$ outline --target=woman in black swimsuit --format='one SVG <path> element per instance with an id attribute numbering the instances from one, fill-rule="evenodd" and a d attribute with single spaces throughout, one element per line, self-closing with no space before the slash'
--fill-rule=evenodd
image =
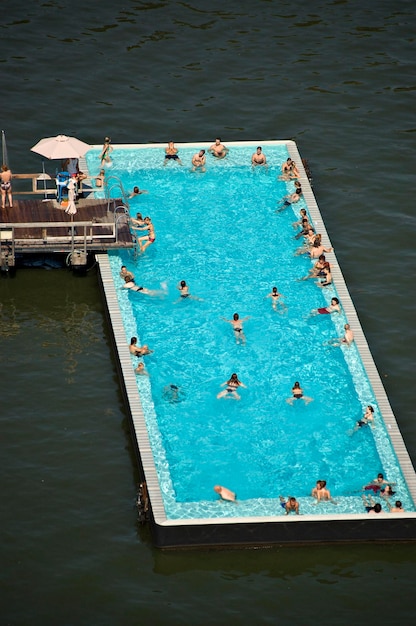
<path id="1" fill-rule="evenodd" d="M 240 400 L 240 397 L 236 390 L 240 386 L 246 388 L 246 387 L 238 378 L 237 374 L 233 373 L 228 381 L 224 382 L 221 386 L 225 386 L 227 388 L 217 394 L 217 399 L 221 398 L 226 397 L 238 400 Z"/>
<path id="2" fill-rule="evenodd" d="M 303 390 L 300 386 L 300 382 L 296 381 L 292 389 L 292 397 L 288 398 L 286 400 L 289 404 L 293 405 L 294 401 L 302 399 L 305 403 L 305 404 L 309 404 L 313 399 L 311 397 L 305 396 L 304 397 Z"/>

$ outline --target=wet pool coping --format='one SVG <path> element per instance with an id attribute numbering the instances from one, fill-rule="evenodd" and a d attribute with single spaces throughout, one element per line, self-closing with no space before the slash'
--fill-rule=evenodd
<path id="1" fill-rule="evenodd" d="M 235 517 L 188 519 L 169 519 L 166 513 L 134 371 L 126 339 L 126 335 L 108 256 L 102 254 L 97 256 L 103 290 L 117 357 L 117 365 L 123 390 L 131 418 L 130 423 L 141 475 L 146 482 L 151 505 L 151 530 L 155 545 L 162 548 L 209 546 L 259 546 L 279 544 L 297 544 L 327 542 L 392 541 L 416 541 L 416 512 L 397 514 L 384 513 L 369 517 L 367 513 L 330 515 L 322 514 L 293 516 Z M 354 330 L 355 343 L 375 396 L 411 497 L 416 504 L 416 474 L 385 391 L 335 254 L 331 254 L 331 267 L 333 280 L 346 317 Z M 297 163 L 305 202 L 312 221 L 318 227 L 326 246 L 331 243 L 295 142 L 288 140 L 254 142 L 227 142 L 227 146 L 255 146 L 285 145 L 290 157 Z M 158 144 L 122 144 L 114 148 L 164 148 Z M 208 142 L 176 144 L 178 150 L 182 147 L 196 148 Z"/>

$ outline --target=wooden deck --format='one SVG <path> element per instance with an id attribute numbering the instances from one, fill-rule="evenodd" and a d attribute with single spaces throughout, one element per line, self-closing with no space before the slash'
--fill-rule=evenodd
<path id="1" fill-rule="evenodd" d="M 125 248 L 133 248 L 135 243 L 129 227 L 128 218 L 122 208 L 114 212 L 114 207 L 121 207 L 123 203 L 119 200 L 111 200 L 110 211 L 106 200 L 86 199 L 79 199 L 76 203 L 77 213 L 72 217 L 54 200 L 42 201 L 38 199 L 18 200 L 14 198 L 12 208 L 0 209 L 0 231 L 2 248 L 10 246 L 13 240 L 14 254 L 26 254 L 44 252 L 69 252 L 73 250 L 75 244 L 79 247 L 83 247 L 86 252 L 104 252 L 110 249 Z"/>

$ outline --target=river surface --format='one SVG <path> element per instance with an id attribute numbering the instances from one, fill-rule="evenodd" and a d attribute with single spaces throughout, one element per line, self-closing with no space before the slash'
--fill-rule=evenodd
<path id="1" fill-rule="evenodd" d="M 220 135 L 224 143 L 235 140 L 293 139 L 312 169 L 314 192 L 412 460 L 416 461 L 416 434 L 414 378 L 415 344 L 415 214 L 409 193 L 414 176 L 415 124 L 415 14 L 413 1 L 369 0 L 300 1 L 291 4 L 270 0 L 141 1 L 103 2 L 17 0 L 3 8 L 0 30 L 1 126 L 6 132 L 9 163 L 15 173 L 42 171 L 42 160 L 29 150 L 40 138 L 65 133 L 97 145 L 108 133 L 116 143 L 200 141 L 204 147 Z M 1 510 L 1 623 L 13 625 L 221 625 L 289 623 L 299 625 L 366 624 L 374 618 L 385 624 L 406 624 L 413 620 L 416 545 L 333 546 L 164 553 L 153 549 L 147 528 L 138 527 L 134 505 L 137 471 L 95 271 L 80 279 L 65 270 L 26 269 L 0 280 L 0 306 L 2 487 Z M 45 168 L 53 174 L 56 166 L 46 161 Z"/>

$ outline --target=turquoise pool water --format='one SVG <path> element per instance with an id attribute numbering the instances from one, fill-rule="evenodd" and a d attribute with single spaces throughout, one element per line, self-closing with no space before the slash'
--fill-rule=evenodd
<path id="1" fill-rule="evenodd" d="M 311 310 L 328 304 L 337 291 L 333 288 L 319 289 L 313 281 L 299 281 L 312 265 L 306 257 L 293 255 L 301 242 L 294 239 L 293 224 L 305 202 L 276 214 L 277 200 L 293 190 L 293 183 L 279 182 L 280 165 L 288 156 L 285 145 L 263 146 L 270 167 L 252 170 L 249 164 L 253 146 L 232 147 L 227 160 L 216 161 L 208 155 L 206 173 L 190 173 L 190 162 L 195 146 L 179 150 L 184 166 L 172 163 L 163 168 L 163 148 L 123 149 L 113 151 L 113 163 L 107 173 L 121 178 L 126 191 L 137 185 L 149 192 L 129 201 L 132 216 L 139 210 L 153 219 L 157 241 L 139 258 L 130 253 L 112 255 L 111 263 L 126 327 L 126 341 L 135 334 L 155 352 L 144 360 L 151 378 L 137 377 L 166 508 L 174 518 L 183 516 L 187 504 L 216 502 L 213 484 L 223 484 L 235 491 L 250 513 L 277 514 L 276 497 L 294 495 L 302 502 L 302 512 L 316 512 L 309 494 L 317 479 L 325 479 L 339 506 L 319 505 L 319 512 L 362 512 L 361 487 L 381 472 L 397 485 L 397 494 L 408 511 L 413 507 L 356 347 L 336 349 L 328 344 L 329 339 L 343 335 L 344 316 L 310 316 Z M 151 289 L 167 288 L 166 297 L 151 297 L 122 290 L 118 273 L 122 263 L 135 273 L 137 283 Z M 248 388 L 241 390 L 241 401 L 219 400 L 215 396 L 233 371 Z M 244 323 L 247 345 L 236 345 L 231 326 L 220 318 L 230 319 L 235 311 L 250 318 Z M 364 428 L 351 435 L 351 431 L 369 403 L 375 407 L 376 429 Z M 313 400 L 307 407 L 301 400 L 291 406 L 286 402 L 295 379 Z M 275 284 L 284 296 L 285 311 L 274 311 L 267 295 Z M 181 387 L 181 403 L 168 402 L 163 389 L 171 383 Z M 192 293 L 202 300 L 179 300 L 178 281 L 185 279 Z M 87 155 L 91 174 L 98 170 L 96 151 Z M 217 515 L 230 515 L 229 508 L 223 507 Z"/>

